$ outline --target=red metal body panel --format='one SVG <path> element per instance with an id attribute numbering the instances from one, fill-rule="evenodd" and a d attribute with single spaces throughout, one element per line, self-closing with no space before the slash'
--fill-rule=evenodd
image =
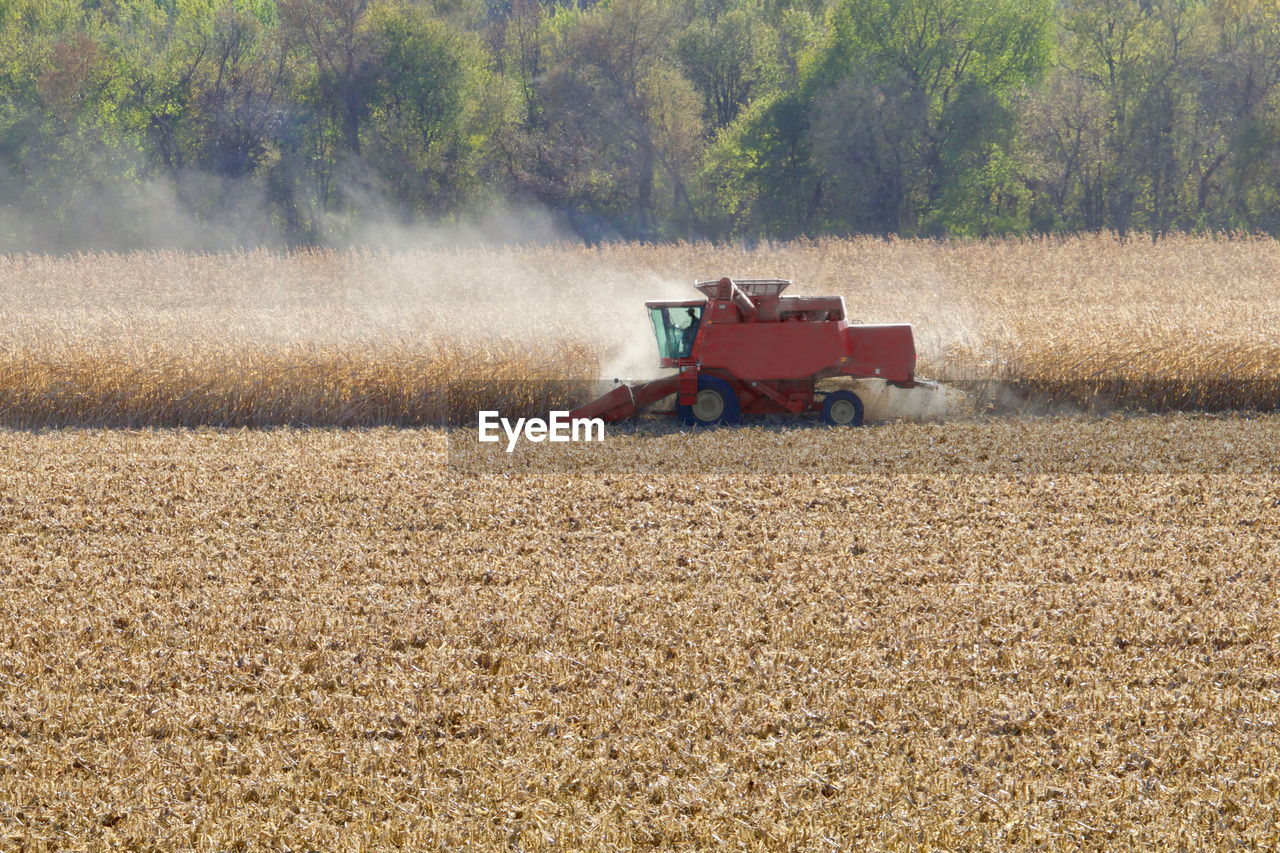
<path id="1" fill-rule="evenodd" d="M 898 382 L 912 382 L 916 359 L 911 325 L 850 325 L 841 320 L 817 322 L 792 321 L 772 322 L 714 322 L 703 324 L 695 341 L 693 354 L 700 368 L 721 371 L 737 378 L 750 380 L 820 378 L 842 374 L 859 377 L 875 377 Z"/>
<path id="2" fill-rule="evenodd" d="M 856 377 L 874 377 L 902 383 L 914 382 L 914 373 L 917 356 L 914 344 L 912 327 L 907 324 L 888 325 L 849 325 L 845 329 L 847 363 L 841 365 L 839 372 Z"/>
<path id="3" fill-rule="evenodd" d="M 723 371 L 741 379 L 794 379 L 815 376 L 832 367 L 838 367 L 841 356 L 847 353 L 841 322 L 808 323 L 804 322 L 788 322 L 720 323 L 712 322 L 701 325 L 694 346 L 694 355 L 701 368 Z"/>

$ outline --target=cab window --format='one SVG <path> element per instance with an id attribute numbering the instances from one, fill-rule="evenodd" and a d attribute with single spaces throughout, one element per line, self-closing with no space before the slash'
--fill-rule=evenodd
<path id="1" fill-rule="evenodd" d="M 702 306 L 669 306 L 649 309 L 657 341 L 660 358 L 667 359 L 679 359 L 689 357 L 692 345 L 696 335 L 702 312 Z"/>

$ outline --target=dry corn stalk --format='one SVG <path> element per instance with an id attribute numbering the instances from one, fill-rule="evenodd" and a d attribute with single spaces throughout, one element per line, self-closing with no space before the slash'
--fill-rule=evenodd
<path id="1" fill-rule="evenodd" d="M 591 392 L 574 384 L 597 378 L 646 378 L 656 372 L 656 357 L 641 303 L 645 298 L 692 295 L 688 281 L 718 275 L 792 277 L 800 293 L 841 293 L 855 319 L 914 323 L 921 357 L 919 375 L 997 388 L 1001 400 L 1082 408 L 1205 409 L 1273 408 L 1280 399 L 1280 251 L 1275 241 L 1176 237 L 1153 243 L 1101 235 L 1064 239 L 965 242 L 826 240 L 744 249 L 694 244 L 494 250 L 189 254 L 175 252 L 0 258 L 0 424 L 19 427 L 78 425 L 405 425 L 467 421 L 481 405 L 518 411 L 546 408 L 546 381 L 569 381 L 556 392 L 568 405 Z"/>

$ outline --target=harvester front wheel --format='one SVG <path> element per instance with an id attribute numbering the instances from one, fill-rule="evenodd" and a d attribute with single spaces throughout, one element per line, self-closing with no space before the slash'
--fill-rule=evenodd
<path id="1" fill-rule="evenodd" d="M 701 375 L 698 378 L 698 389 L 695 401 L 692 405 L 678 405 L 678 413 L 682 422 L 687 425 L 707 426 L 737 423 L 740 413 L 739 400 L 733 387 L 725 380 L 715 376 Z"/>
<path id="2" fill-rule="evenodd" d="M 822 417 L 825 423 L 836 426 L 862 426 L 864 415 L 864 406 L 859 397 L 851 391 L 839 390 L 828 394 L 825 398 L 822 409 Z"/>

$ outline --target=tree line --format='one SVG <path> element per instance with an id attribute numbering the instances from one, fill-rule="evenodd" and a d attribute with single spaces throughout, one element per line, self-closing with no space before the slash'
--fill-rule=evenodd
<path id="1" fill-rule="evenodd" d="M 46 248 L 164 243 L 174 215 L 201 234 L 223 234 L 227 241 L 305 244 L 349 236 L 374 223 L 462 223 L 502 210 L 517 237 L 523 217 L 551 217 L 561 229 L 587 239 L 754 239 L 853 233 L 972 236 L 1070 231 L 1280 230 L 1280 0 L 247 0 L 0 0 L 0 244 Z"/>

